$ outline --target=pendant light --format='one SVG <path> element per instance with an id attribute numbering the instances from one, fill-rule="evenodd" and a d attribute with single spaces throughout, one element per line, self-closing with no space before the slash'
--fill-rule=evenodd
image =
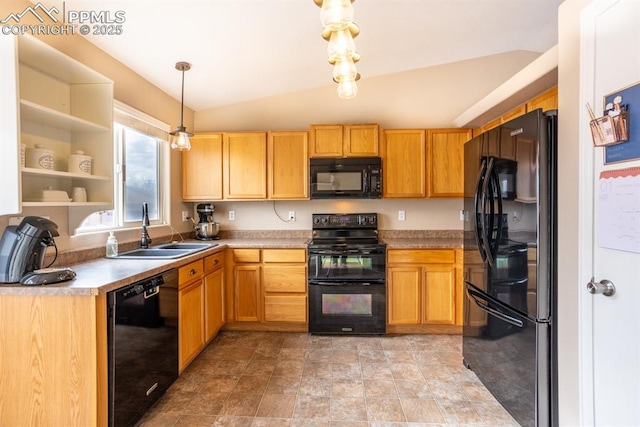
<path id="1" fill-rule="evenodd" d="M 360 77 L 354 64 L 359 61 L 360 56 L 356 50 L 354 39 L 359 33 L 359 28 L 353 21 L 354 12 L 352 4 L 354 0 L 313 0 L 316 5 L 321 8 L 320 19 L 323 27 L 322 37 L 328 41 L 327 54 L 329 63 L 334 66 L 333 79 L 338 85 L 337 92 L 340 98 L 348 99 L 357 96 L 358 90 L 356 82 Z"/>
<path id="2" fill-rule="evenodd" d="M 173 137 L 171 144 L 171 148 L 181 151 L 187 151 L 191 149 L 189 138 L 194 135 L 186 131 L 186 129 L 183 124 L 184 102 L 184 72 L 190 70 L 191 66 L 188 62 L 177 62 L 175 66 L 176 69 L 182 72 L 182 87 L 181 110 L 180 124 L 176 130 L 170 133 Z"/>

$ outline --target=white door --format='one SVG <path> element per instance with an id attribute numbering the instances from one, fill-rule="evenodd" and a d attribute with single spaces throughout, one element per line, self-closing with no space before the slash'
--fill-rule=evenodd
<path id="1" fill-rule="evenodd" d="M 613 196 L 607 200 L 602 200 L 602 195 L 609 192 L 611 187 L 599 187 L 607 184 L 599 180 L 601 172 L 640 166 L 640 160 L 604 164 L 604 148 L 593 148 L 586 106 L 587 102 L 592 106 L 596 116 L 603 115 L 603 97 L 640 82 L 640 0 L 596 0 L 583 10 L 581 21 L 581 103 L 585 113 L 580 119 L 581 153 L 584 160 L 583 178 L 585 194 L 592 193 L 583 211 L 581 231 L 594 237 L 584 246 L 583 265 L 592 266 L 592 271 L 580 273 L 586 278 L 581 296 L 581 329 L 582 350 L 588 353 L 582 355 L 582 375 L 585 407 L 583 411 L 584 421 L 597 426 L 639 426 L 640 420 L 640 254 L 634 252 L 633 247 L 640 248 L 640 195 L 640 187 L 629 188 L 625 204 L 618 205 L 619 196 Z M 614 296 L 587 293 L 587 281 L 591 275 L 597 283 L 605 278 L 615 284 Z M 624 99 L 636 119 L 629 124 L 636 129 L 632 135 L 636 143 L 640 144 L 640 105 L 640 95 L 637 99 Z M 619 250 L 602 247 L 603 243 L 610 247 L 624 247 L 628 250 Z M 629 235 L 633 243 L 629 251 Z M 616 227 L 602 226 L 609 223 Z"/>

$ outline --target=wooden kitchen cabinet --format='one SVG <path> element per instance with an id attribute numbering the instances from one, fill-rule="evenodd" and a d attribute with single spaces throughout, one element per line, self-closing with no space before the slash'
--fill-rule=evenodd
<path id="1" fill-rule="evenodd" d="M 204 320 L 204 294 L 203 279 L 204 265 L 202 259 L 179 268 L 178 273 L 179 286 L 178 291 L 179 346 L 179 354 L 178 356 L 180 372 L 195 358 L 204 347 L 205 343 Z"/>
<path id="2" fill-rule="evenodd" d="M 234 314 L 231 320 L 236 323 L 231 325 L 227 323 L 227 327 L 238 329 L 261 329 L 267 322 L 278 323 L 280 328 L 295 331 L 306 330 L 307 312 L 306 270 L 307 266 L 306 249 L 232 249 L 234 282 L 233 289 L 233 304 Z"/>
<path id="3" fill-rule="evenodd" d="M 383 163 L 383 198 L 421 198 L 426 196 L 425 178 L 426 174 L 426 132 L 421 129 L 408 129 L 404 130 L 384 130 L 383 135 L 381 155 Z"/>
<path id="4" fill-rule="evenodd" d="M 379 126 L 376 124 L 353 124 L 351 125 L 311 125 L 309 133 L 309 157 L 372 157 L 379 156 Z"/>
<path id="5" fill-rule="evenodd" d="M 223 133 L 223 169 L 224 173 L 223 188 L 223 197 L 230 200 L 263 199 L 267 199 L 267 145 L 265 132 L 248 132 L 244 133 Z"/>
<path id="6" fill-rule="evenodd" d="M 464 143 L 471 139 L 471 129 L 429 129 L 427 132 L 427 153 L 428 175 L 427 197 L 464 197 Z"/>
<path id="7" fill-rule="evenodd" d="M 3 295 L 0 299 L 0 335 L 2 342 L 0 353 L 0 395 L 2 399 L 0 414 L 0 426 L 106 426 L 108 421 L 108 384 L 107 311 L 106 292 L 95 295 L 45 295 L 41 294 Z"/>
<path id="8" fill-rule="evenodd" d="M 268 198 L 274 200 L 309 199 L 308 144 L 308 131 L 280 131 L 278 132 L 269 132 L 267 141 L 268 165 Z"/>
<path id="9" fill-rule="evenodd" d="M 387 321 L 390 326 L 416 326 L 420 325 L 435 326 L 452 326 L 457 325 L 456 312 L 457 308 L 458 276 L 455 249 L 388 249 L 387 254 L 387 297 L 388 317 Z M 402 330 L 392 328 L 392 332 L 399 332 Z"/>
<path id="10" fill-rule="evenodd" d="M 540 108 L 544 111 L 553 110 L 558 109 L 558 90 L 557 86 L 556 86 L 549 89 L 541 94 L 530 100 L 526 104 L 526 111 L 528 112 Z"/>
<path id="11" fill-rule="evenodd" d="M 265 322 L 296 322 L 307 323 L 307 298 L 306 251 L 302 249 L 264 249 L 263 254 L 263 262 L 264 318 Z"/>
<path id="12" fill-rule="evenodd" d="M 223 137 L 221 133 L 199 133 L 190 138 L 191 150 L 182 152 L 182 201 L 204 201 L 221 200 L 223 197 Z"/>
<path id="13" fill-rule="evenodd" d="M 225 322 L 224 303 L 224 252 L 221 251 L 204 259 L 204 322 L 205 342 L 210 342 L 216 335 Z"/>

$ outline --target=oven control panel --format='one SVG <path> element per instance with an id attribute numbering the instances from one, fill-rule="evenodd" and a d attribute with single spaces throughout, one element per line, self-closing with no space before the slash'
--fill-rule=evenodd
<path id="1" fill-rule="evenodd" d="M 352 213 L 354 214 L 312 214 L 312 229 L 338 229 L 343 228 L 348 229 L 369 228 L 367 229 L 377 228 L 377 213 L 363 213 L 358 214 Z"/>

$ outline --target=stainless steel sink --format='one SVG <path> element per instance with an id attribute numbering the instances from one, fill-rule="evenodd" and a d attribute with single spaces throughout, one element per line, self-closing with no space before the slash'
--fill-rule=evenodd
<path id="1" fill-rule="evenodd" d="M 154 248 L 166 250 L 173 249 L 181 249 L 198 250 L 202 250 L 217 246 L 217 243 L 170 243 L 166 244 L 160 245 Z"/>
<path id="2" fill-rule="evenodd" d="M 210 248 L 218 245 L 217 244 L 203 243 L 168 243 L 170 244 L 159 245 L 155 247 L 144 249 L 137 249 L 119 254 L 116 258 L 125 259 L 172 259 L 179 258 Z"/>

